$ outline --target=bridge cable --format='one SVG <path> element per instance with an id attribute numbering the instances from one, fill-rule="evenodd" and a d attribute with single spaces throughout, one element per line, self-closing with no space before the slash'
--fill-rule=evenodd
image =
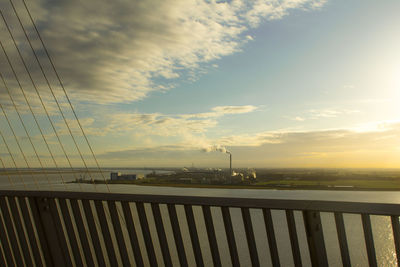
<path id="1" fill-rule="evenodd" d="M 103 172 L 101 169 L 97 159 L 90 143 L 84 131 L 69 97 L 66 91 L 63 83 L 52 59 L 35 23 L 32 16 L 30 11 L 24 0 L 22 0 L 23 4 L 38 37 L 40 41 L 50 63 L 60 85 L 62 89 L 70 107 L 76 120 L 78 124 L 82 134 L 85 139 L 86 143 L 89 148 L 98 170 L 99 170 L 105 183 L 107 189 L 110 194 L 111 191 Z M 28 41 L 35 56 L 37 63 L 38 63 L 43 75 L 45 78 L 49 88 L 52 93 L 55 100 L 62 116 L 67 127 L 72 137 L 79 152 L 81 152 L 76 144 L 75 139 L 71 131 L 57 100 L 56 96 L 55 96 L 42 66 L 35 51 L 32 46 L 29 38 L 16 10 L 12 0 L 9 0 L 10 4 L 11 4 L 23 30 L 26 38 Z M 117 207 L 117 211 L 122 223 L 126 228 L 126 223 L 122 215 L 121 211 Z M 89 171 L 89 174 L 94 184 L 96 192 L 98 190 Z M 86 163 L 81 154 L 80 155 L 87 169 Z"/>
<path id="2" fill-rule="evenodd" d="M 22 183 L 24 186 L 25 189 L 26 187 L 26 185 L 21 172 L 19 168 L 17 166 L 16 161 L 11 151 L 3 134 L 0 128 L 0 135 L 4 144 L 5 145 L 8 152 L 11 158 L 15 168 L 15 170 L 18 174 Z M 0 102 L 1 109 L 3 110 L 3 114 L 4 112 L 3 107 L 2 107 Z M 15 141 L 18 142 L 18 140 Z M 33 176 L 32 177 L 33 179 Z"/>
<path id="3" fill-rule="evenodd" d="M 33 117 L 39 131 L 48 151 L 49 151 L 51 157 L 54 163 L 56 168 L 59 172 L 60 177 L 66 189 L 67 187 L 62 174 L 59 168 L 54 156 L 46 139 L 42 130 L 35 114 L 32 109 L 28 99 L 19 81 L 18 77 L 4 48 L 3 44 L 1 44 L 4 53 L 12 70 L 17 81 L 20 87 L 21 91 Z M 0 9 L 0 14 L 9 33 L 18 52 L 20 59 L 21 59 L 26 70 L 34 87 L 37 94 L 47 114 L 48 114 L 41 97 L 33 80 L 28 68 L 22 55 L 15 41 L 14 37 L 4 16 Z M 44 174 L 46 177 L 51 189 L 52 187 L 50 181 L 41 161 L 33 144 L 31 140 L 30 140 L 33 148 L 37 157 Z M 18 114 L 26 132 L 29 138 L 28 133 L 21 117 L 19 113 Z M 12 98 L 8 88 L 7 89 L 11 99 Z M 7 88 L 4 79 L 4 77 L 2 77 L 4 83 Z M 12 100 L 14 105 L 15 106 L 14 100 Z"/>
<path id="4" fill-rule="evenodd" d="M 103 172 L 101 169 L 97 159 L 88 139 L 79 120 L 74 108 L 66 91 L 63 83 L 53 61 L 43 40 L 33 19 L 30 11 L 26 4 L 25 0 L 22 0 L 23 3 L 27 12 L 37 35 L 40 41 L 47 56 L 61 87 L 67 100 L 75 118 L 83 135 L 92 155 L 93 158 L 96 164 L 97 168 L 100 172 L 107 188 L 108 192 L 112 193 L 111 192 Z M 12 2 L 12 0 L 8 1 Z"/>
<path id="5" fill-rule="evenodd" d="M 46 54 L 49 61 L 62 89 L 70 107 L 77 122 L 84 138 L 89 148 L 93 158 L 96 164 L 97 169 L 99 170 L 101 174 L 107 189 L 110 194 L 111 191 L 103 172 L 101 169 L 97 159 L 90 143 L 86 135 L 78 117 L 73 106 L 58 72 L 48 50 L 38 29 L 34 21 L 30 11 L 25 1 L 26 0 L 22 0 L 23 4 L 32 24 Z M 121 211 L 117 207 L 117 211 L 121 220 L 125 227 L 127 226 Z M 12 0 L 9 0 L 12 6 L 14 7 Z M 18 17 L 17 11 L 15 12 L 17 16 Z M 27 37 L 27 38 L 29 42 L 29 38 Z M 95 187 L 97 192 L 96 185 Z M 25 28 L 24 31 L 25 33 Z"/>
<path id="6" fill-rule="evenodd" d="M 11 178 L 9 172 L 7 172 L 6 167 L 4 163 L 4 162 L 0 156 L 0 161 L 5 173 L 6 173 L 6 174 L 8 178 L 9 183 L 11 184 L 14 189 L 15 189 L 15 187 L 14 183 L 13 183 Z"/>
<path id="7" fill-rule="evenodd" d="M 0 135 L 2 139 L 11 158 L 14 165 L 15 169 L 19 176 L 21 181 L 24 186 L 25 189 L 26 187 L 26 185 L 22 176 L 22 174 L 20 170 L 17 166 L 15 159 L 7 143 L 1 130 L 0 128 Z M 12 183 L 14 186 L 16 185 L 12 182 Z"/>
<path id="8" fill-rule="evenodd" d="M 53 122 L 45 105 L 37 87 L 34 81 L 25 61 L 17 45 L 14 37 L 5 19 L 4 15 L 0 12 L 2 17 L 19 55 L 22 61 L 26 71 L 34 88 L 48 119 L 54 132 L 60 146 L 66 158 L 74 176 L 75 180 L 79 181 L 76 176 L 69 157 L 67 154 L 59 136 Z M 34 50 L 30 40 L 20 19 L 12 2 L 10 2 L 21 26 L 32 50 L 36 59 L 45 78 L 47 83 L 61 113 L 62 113 L 60 106 L 49 83 L 47 78 L 44 73 L 43 68 L 38 59 L 35 50 Z M 46 144 L 48 150 L 59 173 L 63 183 L 65 186 L 65 181 L 60 170 L 52 152 L 43 134 L 39 124 L 37 123 L 39 129 Z M 74 142 L 76 147 L 78 145 Z M 65 122 L 65 118 L 63 115 L 64 120 Z M 87 171 L 88 173 L 88 169 L 86 166 Z"/>
<path id="9" fill-rule="evenodd" d="M 12 1 L 10 3 L 21 27 L 27 40 L 32 51 L 36 61 L 38 64 L 42 74 L 51 93 L 53 97 L 64 122 L 67 127 L 77 149 L 83 161 L 83 157 L 80 151 L 76 141 L 75 142 L 74 137 L 63 112 L 52 87 L 42 65 L 40 61 L 29 37 L 24 26 L 16 9 Z M 77 178 L 68 155 L 66 152 L 58 134 L 43 102 L 39 96 L 43 107 L 46 113 L 48 119 L 56 136 L 66 158 L 70 167 L 73 172 L 75 180 L 79 181 Z M 87 172 L 90 174 L 86 164 L 85 164 Z M 80 182 L 79 185 L 81 187 Z"/>
<path id="10" fill-rule="evenodd" d="M 26 184 L 23 178 L 22 174 L 17 166 L 15 158 L 12 153 L 3 134 L 1 130 L 0 131 L 0 135 L 4 143 L 17 171 L 23 184 L 25 189 L 27 188 Z M 12 132 L 20 151 L 28 168 L 28 169 L 32 171 L 24 153 L 19 143 L 19 141 L 12 127 L 11 126 L 10 122 L 7 117 L 6 117 L 7 121 L 8 124 Z M 2 105 L 0 103 L 0 107 L 4 115 L 6 116 L 5 112 Z M 32 173 L 32 177 L 34 181 L 36 181 L 35 180 Z M 38 186 L 36 183 L 36 187 L 38 187 Z"/>
<path id="11" fill-rule="evenodd" d="M 45 170 L 42 162 L 39 156 L 36 148 L 29 133 L 28 132 L 25 124 L 19 112 L 15 103 L 8 87 L 3 76 L 4 75 L 0 75 L 3 82 L 11 99 L 16 110 L 19 118 L 20 119 L 25 132 L 33 149 L 40 166 L 46 178 L 51 189 L 52 189 L 52 186 Z M 27 103 L 36 123 L 37 123 L 36 117 L 34 114 L 30 104 L 26 96 L 23 88 L 20 82 L 13 66 L 4 47 L 0 39 L 0 45 L 8 62 L 9 66 L 10 66 L 15 77 Z M 2 12 L 0 11 L 1 16 L 3 16 Z M 36 179 L 34 179 L 36 184 L 37 183 Z M 38 124 L 38 128 L 40 129 L 40 127 Z"/>
<path id="12" fill-rule="evenodd" d="M 12 33 L 9 28 L 2 13 L 1 12 L 1 16 L 3 17 L 4 22 L 6 25 L 10 35 L 12 38 L 15 46 L 24 65 L 27 72 L 36 91 L 44 109 L 49 120 L 52 125 L 54 132 L 57 135 L 57 139 L 62 147 L 62 143 L 59 137 L 45 106 L 37 89 L 32 77 L 17 46 L 14 38 Z M 61 114 L 62 110 L 53 91 L 45 73 L 42 66 L 30 41 L 29 37 L 28 37 L 19 17 L 18 18 L 20 24 L 24 31 L 26 37 L 32 50 L 42 72 L 42 73 L 46 80 L 46 82 L 55 100 L 60 111 Z M 70 162 L 68 155 L 65 151 L 65 149 L 63 149 L 64 154 L 68 160 L 69 164 Z M 66 122 L 68 129 L 69 127 L 65 118 L 63 114 L 62 114 L 65 124 Z M 40 126 L 40 124 L 35 120 L 39 129 L 42 133 Z M 91 176 L 91 174 L 86 165 L 86 169 L 90 176 Z M 18 17 L 18 14 L 13 6 L 14 12 Z M 54 159 L 54 158 L 51 151 L 48 146 L 48 149 L 53 158 Z M 83 191 L 80 183 L 79 182 L 80 191 Z M 26 100 L 28 105 L 30 105 L 26 97 L 25 100 Z M 54 162 L 57 168 L 58 168 L 56 161 L 54 160 L 55 162 Z M 71 163 L 70 166 L 73 172 L 72 163 Z M 71 133 L 72 138 L 74 137 L 69 129 L 70 135 Z M 45 138 L 42 136 L 44 141 L 47 143 Z M 121 220 L 124 225 L 125 225 L 125 221 Z M 33 116 L 35 116 L 32 110 L 31 111 Z M 76 147 L 78 147 L 76 141 L 75 143 Z M 4 52 L 7 56 L 5 49 L 4 48 Z M 77 180 L 74 171 L 74 175 L 76 180 Z M 96 189 L 97 192 L 96 184 L 94 184 Z M 16 109 L 16 107 L 15 103 L 13 103 L 15 107 Z M 109 213 L 108 215 L 107 213 L 108 217 L 110 217 Z M 15 75 L 17 80 L 18 79 L 16 75 Z M 9 92 L 10 97 L 11 99 L 11 95 Z M 23 124 L 22 117 L 21 119 L 21 120 Z M 9 62 L 11 66 L 12 67 L 11 63 Z M 105 176 L 102 173 L 103 177 Z M 21 149 L 21 153 L 23 153 L 22 151 Z M 16 165 L 16 169 L 18 169 L 17 167 Z M 121 213 L 120 216 L 121 218 Z"/>

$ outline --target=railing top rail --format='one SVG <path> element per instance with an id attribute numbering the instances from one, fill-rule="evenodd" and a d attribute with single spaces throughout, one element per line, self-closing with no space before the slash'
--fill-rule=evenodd
<path id="1" fill-rule="evenodd" d="M 261 208 L 291 210 L 310 210 L 326 212 L 340 212 L 349 213 L 383 215 L 395 215 L 400 216 L 400 204 L 378 203 L 356 202 L 333 201 L 311 200 L 275 199 L 252 198 L 212 197 L 198 196 L 164 195 L 138 194 L 107 193 L 89 192 L 53 191 L 38 191 L 0 190 L 0 196 L 19 197 L 35 197 L 54 198 L 73 199 L 90 200 L 113 201 L 119 201 L 136 202 L 187 205 L 200 205 L 241 208 Z"/>

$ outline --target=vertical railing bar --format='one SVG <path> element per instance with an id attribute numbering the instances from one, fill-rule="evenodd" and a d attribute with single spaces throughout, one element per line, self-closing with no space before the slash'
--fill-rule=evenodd
<path id="1" fill-rule="evenodd" d="M 38 203 L 39 199 L 37 198 L 28 198 L 29 208 L 30 208 L 32 217 L 34 222 L 34 226 L 36 230 L 38 237 L 39 244 L 41 248 L 46 265 L 50 266 L 54 265 L 50 250 L 45 233 L 39 211 L 39 208 Z"/>
<path id="2" fill-rule="evenodd" d="M 26 266 L 33 266 L 32 255 L 31 257 L 30 250 L 28 244 L 27 238 L 26 238 L 24 229 L 23 228 L 21 219 L 19 211 L 17 207 L 15 197 L 8 197 L 8 201 L 10 209 L 10 212 L 12 215 L 19 241 L 24 257 L 25 262 Z"/>
<path id="3" fill-rule="evenodd" d="M 266 229 L 268 242 L 271 257 L 271 261 L 273 266 L 278 267 L 280 266 L 280 261 L 278 251 L 275 234 L 272 217 L 270 209 L 263 209 L 263 213 L 264 221 Z"/>
<path id="4" fill-rule="evenodd" d="M 294 216 L 293 210 L 286 210 L 286 216 L 288 227 L 289 234 L 292 251 L 293 258 L 295 266 L 302 266 L 301 257 L 298 240 L 297 233 Z"/>
<path id="5" fill-rule="evenodd" d="M 25 225 L 30 244 L 31 249 L 34 259 L 36 265 L 39 266 L 43 265 L 42 259 L 37 242 L 35 235 L 34 229 L 32 223 L 33 223 L 29 215 L 29 212 L 27 206 L 25 197 L 21 197 L 17 199 L 20 207 L 22 216 L 23 216 L 23 220 L 25 223 Z"/>
<path id="6" fill-rule="evenodd" d="M 221 207 L 222 214 L 224 225 L 226 235 L 229 248 L 232 265 L 236 267 L 241 265 L 238 257 L 237 247 L 234 234 L 230 212 L 229 207 Z"/>
<path id="7" fill-rule="evenodd" d="M 64 256 L 65 265 L 68 266 L 72 266 L 72 262 L 70 253 L 68 247 L 66 236 L 66 234 L 63 230 L 62 224 L 61 222 L 59 209 L 58 209 L 54 198 L 53 200 L 49 200 L 49 206 L 55 226 L 55 230 L 56 230 L 60 246 Z"/>
<path id="8" fill-rule="evenodd" d="M 151 267 L 155 267 L 158 266 L 157 263 L 153 244 L 152 239 L 150 233 L 147 217 L 144 209 L 144 205 L 143 202 L 136 202 L 136 207 L 138 214 L 141 228 L 147 252 L 148 259 Z"/>
<path id="9" fill-rule="evenodd" d="M 4 253 L 2 243 L 0 240 L 0 266 L 7 266 L 7 264 Z"/>
<path id="10" fill-rule="evenodd" d="M 307 240 L 312 266 L 328 266 L 328 262 L 325 244 L 325 238 L 324 240 L 323 230 L 320 213 L 319 211 L 303 210 L 303 216 L 304 224 L 307 236 Z"/>
<path id="11" fill-rule="evenodd" d="M 2 210 L 3 218 L 5 223 L 5 227 L 8 233 L 8 235 L 14 255 L 14 256 L 17 266 L 25 266 L 23 260 L 17 239 L 13 224 L 11 220 L 11 215 L 8 209 L 6 199 L 5 197 L 0 197 L 0 206 Z"/>
<path id="12" fill-rule="evenodd" d="M 134 224 L 132 217 L 132 214 L 130 209 L 129 202 L 121 202 L 126 224 L 129 235 L 132 249 L 133 249 L 134 257 L 136 265 L 137 266 L 142 266 L 144 265 L 143 260 L 141 253 L 138 239 Z"/>
<path id="13" fill-rule="evenodd" d="M 84 223 L 82 217 L 82 216 L 77 199 L 70 199 L 70 202 L 75 221 L 79 235 L 81 242 L 82 248 L 84 253 L 83 253 L 86 259 L 86 264 L 89 266 L 94 266 L 94 262 L 92 253 L 90 248 L 88 239 Z"/>
<path id="14" fill-rule="evenodd" d="M 365 243 L 367 251 L 368 259 L 370 267 L 371 266 L 377 266 L 377 262 L 375 250 L 373 237 L 371 224 L 370 215 L 368 214 L 361 214 L 362 222 L 364 233 Z"/>
<path id="15" fill-rule="evenodd" d="M 192 243 L 193 252 L 197 267 L 203 267 L 204 265 L 203 256 L 201 252 L 200 242 L 199 241 L 199 237 L 197 233 L 196 223 L 194 219 L 193 209 L 191 205 L 184 205 L 186 218 L 188 225 L 190 237 L 190 239 Z"/>
<path id="16" fill-rule="evenodd" d="M 343 216 L 343 213 L 339 212 L 334 212 L 336 227 L 337 231 L 339 244 L 343 266 L 348 267 L 346 266 L 351 266 L 351 265 L 348 246 Z"/>
<path id="17" fill-rule="evenodd" d="M 55 206 L 55 198 L 41 198 L 39 197 L 34 199 L 31 204 L 31 208 L 35 223 L 38 227 L 43 229 L 38 230 L 39 239 L 46 245 L 47 250 L 43 250 L 43 253 L 46 259 L 46 254 L 51 258 L 46 260 L 46 265 L 51 266 L 55 266 L 59 267 L 66 266 L 66 261 L 62 252 L 61 238 L 59 238 L 57 224 L 54 219 L 59 216 L 57 211 L 55 216 L 52 210 L 52 206 Z M 44 233 L 44 237 L 42 240 L 40 232 Z"/>
<path id="18" fill-rule="evenodd" d="M 151 203 L 152 210 L 156 228 L 160 245 L 161 250 L 165 266 L 172 266 L 172 262 L 171 260 L 169 248 L 162 219 L 160 211 L 160 208 L 158 203 Z"/>
<path id="19" fill-rule="evenodd" d="M 207 234 L 211 252 L 212 258 L 215 267 L 216 266 L 221 266 L 221 261 L 219 253 L 219 251 L 215 234 L 215 230 L 214 228 L 213 221 L 211 213 L 210 206 L 206 205 L 204 205 L 203 207 L 202 205 L 203 214 L 205 222 Z"/>
<path id="20" fill-rule="evenodd" d="M 94 201 L 98 218 L 100 222 L 100 225 L 106 248 L 108 256 L 110 263 L 111 266 L 118 266 L 115 251 L 108 226 L 107 222 L 107 218 L 105 214 L 103 202 L 99 200 L 95 200 L 97 201 Z"/>
<path id="21" fill-rule="evenodd" d="M 187 260 L 186 256 L 181 232 L 177 215 L 176 208 L 175 204 L 167 204 L 171 224 L 175 241 L 176 246 L 180 263 L 181 266 L 187 266 Z"/>
<path id="22" fill-rule="evenodd" d="M 100 242 L 99 236 L 97 230 L 89 200 L 82 200 L 82 203 L 85 215 L 87 221 L 90 234 L 94 250 L 96 255 L 97 261 L 99 266 L 106 266 L 105 261 L 101 247 Z"/>
<path id="23" fill-rule="evenodd" d="M 122 261 L 123 266 L 131 266 L 124 238 L 123 237 L 123 233 L 121 228 L 121 224 L 118 212 L 116 207 L 116 203 L 113 201 L 108 201 L 108 206 L 110 213 L 111 220 L 113 225 L 116 239 Z"/>
<path id="24" fill-rule="evenodd" d="M 203 267 L 204 265 L 201 249 L 200 245 L 196 226 L 192 207 L 191 205 L 184 205 L 185 212 L 189 230 L 193 251 L 194 254 L 197 267 Z"/>
<path id="25" fill-rule="evenodd" d="M 400 229 L 399 220 L 399 216 L 391 216 L 391 220 L 393 232 L 393 237 L 395 245 L 397 260 L 397 265 L 400 266 Z"/>
<path id="26" fill-rule="evenodd" d="M 4 224 L 4 213 L 3 216 L 0 217 L 0 240 L 2 244 L 5 255 L 5 256 L 7 263 L 8 266 L 14 266 L 16 265 L 13 253 L 12 254 L 12 249 L 11 249 L 8 236 L 6 232 L 6 228 Z"/>
<path id="27" fill-rule="evenodd" d="M 241 208 L 242 217 L 244 225 L 248 247 L 252 264 L 252 266 L 260 266 L 258 255 L 257 248 L 255 240 L 253 228 L 249 208 Z"/>
<path id="28" fill-rule="evenodd" d="M 77 239 L 73 228 L 72 221 L 66 201 L 66 199 L 61 199 L 60 197 L 59 201 L 61 212 L 65 225 L 70 243 L 71 248 L 73 253 L 75 262 L 77 266 L 83 266 L 83 259 L 82 259 Z"/>

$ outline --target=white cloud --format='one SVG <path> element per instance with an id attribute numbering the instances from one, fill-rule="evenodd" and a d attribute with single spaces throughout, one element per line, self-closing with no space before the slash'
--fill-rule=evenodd
<path id="1" fill-rule="evenodd" d="M 263 20 L 278 19 L 287 14 L 291 9 L 298 8 L 311 10 L 322 5 L 324 1 L 306 0 L 222 1 L 180 0 L 117 1 L 73 0 L 64 0 L 58 1 L 42 0 L 27 3 L 30 7 L 45 41 L 65 82 L 68 91 L 72 93 L 75 99 L 97 102 L 123 102 L 143 99 L 152 91 L 166 90 L 172 86 L 171 80 L 181 77 L 196 75 L 196 70 L 204 63 L 212 62 L 224 56 L 240 51 L 242 45 L 253 38 L 245 33 L 251 27 L 255 27 Z M 2 1 L 0 5 L 12 25 L 18 42 L 22 45 L 25 41 L 8 3 Z M 7 40 L 6 47 L 14 61 L 17 57 L 16 52 Z M 8 34 L 1 23 L 0 34 L 2 39 L 9 40 Z M 26 48 L 24 52 L 28 62 L 34 62 Z M 13 78 L 8 70 L 4 72 L 5 65 L 0 66 L 8 79 Z M 17 7 L 23 17 L 23 21 L 27 23 L 25 16 L 18 1 Z M 33 33 L 33 29 L 26 23 L 27 32 Z M 22 71 L 22 66 L 17 66 L 17 71 Z M 39 73 L 34 73 L 34 77 L 41 77 Z M 39 49 L 39 55 L 43 55 L 43 51 Z M 40 47 L 35 41 L 33 46 Z M 43 83 L 42 79 L 37 83 Z"/>
<path id="2" fill-rule="evenodd" d="M 300 116 L 296 116 L 292 117 L 288 116 L 285 116 L 283 117 L 291 120 L 302 122 L 300 121 L 305 121 L 306 119 L 304 117 Z"/>
<path id="3" fill-rule="evenodd" d="M 322 110 L 310 110 L 309 112 L 313 118 L 332 118 L 336 117 L 341 114 L 342 114 L 342 112 L 338 110 L 332 109 L 324 109 Z"/>
<path id="4" fill-rule="evenodd" d="M 285 1 L 273 0 L 269 1 L 261 0 L 257 0 L 252 2 L 252 7 L 247 11 L 245 16 L 249 23 L 254 27 L 258 25 L 263 19 L 273 20 L 280 19 L 284 16 L 288 14 L 289 10 L 297 8 L 300 8 L 304 10 L 311 10 L 316 9 L 321 7 L 325 4 L 326 0 L 289 0 Z"/>
<path id="5" fill-rule="evenodd" d="M 343 109 L 321 109 L 315 110 L 317 109 L 313 109 L 308 111 L 309 115 L 310 113 L 311 118 L 333 118 L 337 117 L 341 115 L 347 115 L 361 112 L 359 110 Z"/>
<path id="6" fill-rule="evenodd" d="M 216 112 L 218 114 L 238 114 L 251 112 L 257 109 L 258 108 L 252 105 L 247 105 L 245 106 L 219 106 L 212 108 L 212 111 Z"/>

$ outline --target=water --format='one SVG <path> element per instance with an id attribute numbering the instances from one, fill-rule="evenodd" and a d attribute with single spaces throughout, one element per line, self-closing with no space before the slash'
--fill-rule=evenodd
<path id="1" fill-rule="evenodd" d="M 358 191 L 289 190 L 213 189 L 140 186 L 132 185 L 109 185 L 110 191 L 114 193 L 203 196 L 285 199 L 310 200 L 322 200 L 389 203 L 400 203 L 400 192 Z M 36 174 L 33 179 L 30 175 L 24 175 L 23 182 L 19 176 L 11 176 L 15 186 L 10 185 L 7 177 L 0 176 L 1 187 L 5 189 L 24 189 L 24 183 L 29 189 L 50 190 L 92 191 L 103 192 L 109 191 L 105 185 L 94 186 L 89 184 L 62 184 L 59 174 L 48 174 L 47 178 Z M 386 216 L 371 216 L 378 266 L 396 266 L 396 258 L 390 219 Z M 360 214 L 345 214 L 344 218 L 352 266 L 367 266 L 368 262 Z M 284 211 L 273 210 L 272 213 L 281 265 L 286 266 L 293 266 L 288 232 Z M 342 266 L 333 213 L 321 213 L 324 234 L 330 266 Z M 262 214 L 260 210 L 253 209 L 251 214 L 261 266 L 272 266 L 270 259 L 266 233 Z M 235 232 L 235 237 L 238 248 L 240 261 L 243 266 L 251 266 L 241 214 L 239 209 L 231 208 L 232 221 Z M 231 266 L 227 243 L 220 209 L 212 207 L 212 214 L 215 226 L 217 240 L 223 266 Z M 206 266 L 212 266 L 212 262 L 203 218 L 200 207 L 194 207 L 194 213 L 204 260 Z M 310 266 L 305 233 L 301 212 L 295 211 L 295 218 L 303 265 Z M 195 266 L 188 228 L 186 223 L 183 206 L 177 205 L 177 211 L 189 264 Z M 177 253 L 173 243 L 173 236 L 166 205 L 161 205 L 161 211 L 171 252 L 173 264 L 179 266 Z M 145 204 L 146 212 L 149 217 L 150 230 L 153 239 L 158 241 L 150 206 Z M 146 174 L 151 171 L 143 170 L 119 170 L 124 173 Z M 157 241 L 155 243 L 157 261 L 162 264 L 162 255 Z M 64 181 L 74 181 L 76 176 L 81 175 L 64 174 Z M 94 173 L 93 178 L 102 180 L 102 174 Z M 140 246 L 144 248 L 143 238 L 139 235 Z M 138 222 L 137 214 L 133 208 L 134 221 Z M 109 173 L 105 173 L 105 177 L 109 178 Z"/>

